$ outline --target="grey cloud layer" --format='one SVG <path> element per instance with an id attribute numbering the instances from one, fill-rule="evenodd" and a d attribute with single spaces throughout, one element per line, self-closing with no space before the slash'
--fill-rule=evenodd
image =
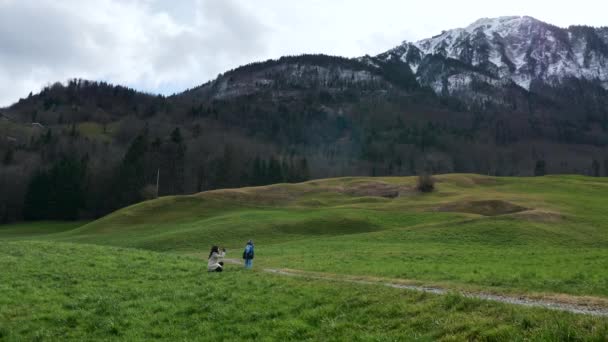
<path id="1" fill-rule="evenodd" d="M 266 27 L 231 1 L 191 1 L 192 20 L 183 20 L 159 9 L 149 2 L 104 0 L 96 2 L 74 1 L 0 1 L 0 104 L 6 105 L 50 82 L 61 81 L 74 77 L 101 79 L 124 84 L 151 91 L 170 91 L 162 88 L 174 85 L 181 88 L 199 83 L 225 68 L 248 62 L 250 57 L 264 55 L 267 49 L 263 38 Z"/>

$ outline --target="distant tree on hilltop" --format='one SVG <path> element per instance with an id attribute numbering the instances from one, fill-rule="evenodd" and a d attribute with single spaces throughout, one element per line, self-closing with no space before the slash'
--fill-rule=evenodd
<path id="1" fill-rule="evenodd" d="M 435 189 L 435 182 L 434 178 L 430 175 L 425 173 L 419 176 L 416 188 L 419 192 L 425 193 L 429 193 L 434 191 Z"/>

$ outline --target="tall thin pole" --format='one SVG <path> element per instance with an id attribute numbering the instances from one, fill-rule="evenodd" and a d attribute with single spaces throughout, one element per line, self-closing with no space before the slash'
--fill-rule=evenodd
<path id="1" fill-rule="evenodd" d="M 156 191 L 156 196 L 158 199 L 159 193 L 159 183 L 160 173 L 160 169 L 157 170 L 157 174 Z"/>

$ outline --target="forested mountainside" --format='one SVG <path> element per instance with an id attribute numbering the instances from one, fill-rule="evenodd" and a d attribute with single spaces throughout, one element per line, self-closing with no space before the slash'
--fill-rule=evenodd
<path id="1" fill-rule="evenodd" d="M 120 86 L 82 80 L 57 83 L 0 111 L 0 220 L 96 217 L 123 206 L 155 196 L 158 179 L 159 195 L 186 194 L 211 189 L 283 182 L 297 182 L 313 178 L 352 175 L 410 175 L 420 173 L 470 172 L 494 175 L 527 176 L 549 173 L 573 173 L 608 176 L 608 94 L 606 90 L 606 30 L 580 27 L 561 29 L 523 16 L 479 21 L 468 28 L 448 31 L 430 40 L 404 44 L 381 55 L 352 59 L 319 55 L 292 56 L 248 65 L 230 71 L 201 86 L 167 97 L 150 95 Z"/>

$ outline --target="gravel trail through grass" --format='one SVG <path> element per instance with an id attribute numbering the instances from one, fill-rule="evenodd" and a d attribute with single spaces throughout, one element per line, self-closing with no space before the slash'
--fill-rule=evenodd
<path id="1" fill-rule="evenodd" d="M 593 300 L 587 297 L 580 297 L 568 295 L 551 296 L 546 298 L 535 298 L 524 296 L 513 296 L 501 294 L 494 294 L 479 292 L 459 291 L 433 286 L 412 285 L 395 281 L 392 282 L 385 279 L 328 274 L 289 269 L 282 269 L 264 268 L 263 272 L 284 276 L 321 280 L 345 282 L 365 285 L 380 286 L 430 293 L 438 295 L 460 295 L 465 297 L 504 303 L 532 307 L 539 307 L 554 310 L 587 315 L 608 317 L 608 299 L 603 303 L 592 302 Z M 240 260 L 232 259 L 226 259 L 225 261 L 232 264 L 241 264 Z M 557 300 L 558 296 L 561 300 Z"/>

